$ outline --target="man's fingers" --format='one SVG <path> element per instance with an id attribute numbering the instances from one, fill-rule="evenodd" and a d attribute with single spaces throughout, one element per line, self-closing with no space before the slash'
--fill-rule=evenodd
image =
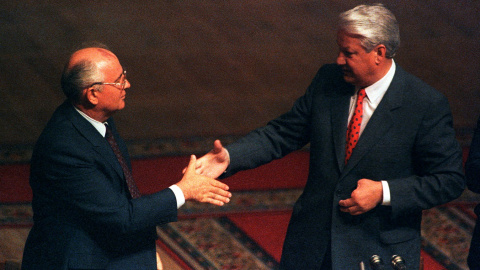
<path id="1" fill-rule="evenodd" d="M 341 211 L 344 212 L 349 213 L 351 215 L 359 215 L 364 213 L 365 212 L 358 207 L 351 207 L 349 208 L 344 208 L 342 209 L 341 207 Z"/>
<path id="2" fill-rule="evenodd" d="M 361 210 L 360 207 L 356 206 L 352 206 L 346 207 L 341 206 L 340 209 L 340 211 L 347 213 L 351 213 L 349 214 L 354 215 L 361 214 Z"/>
<path id="3" fill-rule="evenodd" d="M 205 202 L 208 203 L 219 206 L 222 206 L 226 203 L 224 202 L 219 200 L 215 200 L 210 198 L 211 199 L 209 199 Z"/>
<path id="4" fill-rule="evenodd" d="M 186 169 L 185 168 L 185 173 L 189 172 L 193 172 L 194 174 L 195 170 L 196 162 L 196 157 L 195 155 L 191 155 L 190 158 L 190 160 L 188 165 Z"/>
<path id="5" fill-rule="evenodd" d="M 184 193 L 186 199 L 193 199 L 197 201 L 205 203 L 209 203 L 217 205 L 223 205 L 229 202 L 232 195 L 228 190 L 229 186 L 219 181 L 209 177 L 197 174 L 196 173 L 196 159 L 195 155 L 191 155 L 190 161 L 187 168 L 185 170 L 184 181 L 186 181 L 186 184 L 182 190 Z M 187 196 L 187 191 L 190 196 Z"/>
<path id="6" fill-rule="evenodd" d="M 218 193 L 210 192 L 208 194 L 204 194 L 206 195 L 201 199 L 198 201 L 205 203 L 210 203 L 215 205 L 222 206 L 226 203 L 229 203 L 231 194 L 227 192 L 228 194 L 223 195 Z"/>
<path id="7" fill-rule="evenodd" d="M 343 207 L 348 207 L 346 208 L 353 206 L 355 204 L 352 198 L 351 198 L 344 200 L 340 200 L 339 203 L 340 206 Z"/>
<path id="8" fill-rule="evenodd" d="M 210 179 L 210 184 L 215 187 L 225 190 L 229 190 L 229 186 L 222 182 L 217 180 L 212 179 L 211 181 Z"/>
<path id="9" fill-rule="evenodd" d="M 339 201 L 340 211 L 344 212 L 349 213 L 352 215 L 359 215 L 365 213 L 366 211 L 351 198 L 348 199 Z"/>
<path id="10" fill-rule="evenodd" d="M 215 184 L 222 184 L 219 186 L 212 185 L 212 186 L 207 196 L 210 197 L 219 197 L 227 199 L 231 197 L 232 195 L 231 193 L 227 191 L 229 187 L 226 185 L 218 181 L 211 181 Z"/>
<path id="11" fill-rule="evenodd" d="M 220 189 L 214 191 L 215 195 L 215 196 L 219 196 L 219 197 L 228 199 L 228 201 L 231 196 L 232 196 L 230 192 Z"/>
<path id="12" fill-rule="evenodd" d="M 198 159 L 194 156 L 196 155 L 191 155 L 189 160 L 188 163 L 187 167 L 183 168 L 182 172 L 183 174 L 187 173 L 187 172 L 192 170 L 192 166 L 195 171 L 195 167 L 197 162 L 196 160 Z"/>
<path id="13" fill-rule="evenodd" d="M 224 203 L 229 203 L 230 201 L 230 200 L 229 196 L 224 196 L 216 194 L 217 195 L 214 195 L 212 199 L 215 201 L 218 201 Z"/>
<path id="14" fill-rule="evenodd" d="M 348 213 L 351 213 L 355 204 L 352 198 L 350 198 L 348 199 L 339 201 L 340 211 Z"/>

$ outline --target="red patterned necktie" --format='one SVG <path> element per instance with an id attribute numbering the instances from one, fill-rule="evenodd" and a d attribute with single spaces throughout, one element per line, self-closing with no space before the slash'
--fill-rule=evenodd
<path id="1" fill-rule="evenodd" d="M 366 89 L 362 89 L 358 92 L 357 97 L 356 106 L 348 127 L 346 141 L 346 149 L 345 164 L 347 163 L 352 154 L 353 150 L 357 143 L 360 135 L 360 129 L 362 121 L 363 115 L 363 102 L 365 95 L 366 97 L 365 90 Z"/>
<path id="2" fill-rule="evenodd" d="M 133 199 L 138 198 L 141 196 L 141 195 L 135 183 L 132 175 L 130 170 L 127 165 L 125 160 L 116 142 L 109 126 L 105 124 L 106 128 L 106 133 L 105 137 L 107 141 L 108 141 L 118 160 L 121 166 L 126 180 L 127 186 L 131 196 Z"/>

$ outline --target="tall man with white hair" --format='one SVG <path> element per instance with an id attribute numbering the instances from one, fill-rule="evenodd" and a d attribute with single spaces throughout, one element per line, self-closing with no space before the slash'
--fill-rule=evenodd
<path id="1" fill-rule="evenodd" d="M 282 157 L 310 143 L 310 162 L 308 179 L 302 194 L 295 204 L 283 248 L 281 269 L 358 269 L 360 262 L 368 262 L 373 254 L 389 262 L 393 255 L 401 255 L 408 269 L 418 269 L 420 260 L 420 229 L 422 210 L 450 201 L 461 195 L 465 185 L 462 164 L 462 153 L 454 132 L 451 112 L 446 97 L 397 65 L 393 59 L 400 43 L 399 28 L 395 16 L 384 5 L 360 5 L 340 14 L 337 34 L 338 54 L 336 63 L 322 66 L 304 95 L 297 100 L 291 110 L 225 148 L 216 140 L 212 151 L 197 161 L 197 171 L 211 177 L 227 177 L 241 170 L 250 169 Z"/>

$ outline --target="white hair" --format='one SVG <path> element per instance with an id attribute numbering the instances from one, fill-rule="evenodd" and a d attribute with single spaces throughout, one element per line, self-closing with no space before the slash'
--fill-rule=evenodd
<path id="1" fill-rule="evenodd" d="M 378 45 L 383 44 L 386 48 L 386 57 L 393 58 L 398 50 L 400 43 L 400 36 L 398 23 L 393 13 L 381 4 L 376 4 L 372 5 L 360 5 L 350 10 L 343 12 L 339 16 L 338 30 L 342 30 L 348 33 L 360 36 L 360 40 L 362 45 L 368 53 Z"/>

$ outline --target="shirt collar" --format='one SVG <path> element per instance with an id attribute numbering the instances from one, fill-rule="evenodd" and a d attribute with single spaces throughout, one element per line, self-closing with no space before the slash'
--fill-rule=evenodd
<path id="1" fill-rule="evenodd" d="M 93 125 L 96 130 L 104 137 L 105 137 L 106 131 L 105 123 L 100 122 L 90 117 L 86 114 L 74 106 L 75 110 L 89 122 Z"/>
<path id="2" fill-rule="evenodd" d="M 395 72 L 396 68 L 396 64 L 392 59 L 392 64 L 389 70 L 385 76 L 375 83 L 370 86 L 365 88 L 366 93 L 368 98 L 371 103 L 379 105 L 378 104 L 386 92 L 393 79 Z"/>

